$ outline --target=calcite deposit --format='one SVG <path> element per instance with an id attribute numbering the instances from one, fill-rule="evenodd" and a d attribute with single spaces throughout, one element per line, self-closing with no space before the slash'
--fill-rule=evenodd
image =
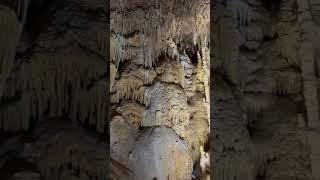
<path id="1" fill-rule="evenodd" d="M 144 179 L 178 180 L 198 179 L 207 177 L 210 171 L 209 154 L 209 121 L 210 107 L 209 82 L 210 70 L 209 43 L 210 1 L 184 0 L 171 0 L 151 1 L 143 0 L 123 1 L 112 1 L 110 18 L 111 34 L 110 44 L 111 50 L 111 97 L 110 156 L 130 170 L 129 172 L 111 168 L 111 178 L 116 179 L 126 178 L 139 180 Z"/>

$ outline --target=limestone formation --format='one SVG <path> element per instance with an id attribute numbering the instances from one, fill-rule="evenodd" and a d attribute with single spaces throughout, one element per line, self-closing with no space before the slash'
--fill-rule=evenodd
<path id="1" fill-rule="evenodd" d="M 101 0 L 82 0 L 78 1 L 72 0 L 61 1 L 23 0 L 0 0 L 0 121 L 0 179 L 28 179 L 33 180 L 48 179 L 52 180 L 91 179 L 107 180 L 107 173 L 106 136 L 109 132 L 107 126 L 109 114 L 108 109 L 109 104 L 108 65 L 109 44 L 107 36 L 106 7 Z"/>
<path id="2" fill-rule="evenodd" d="M 142 0 L 128 1 L 111 1 L 111 37 L 110 41 L 111 49 L 112 84 L 111 91 L 111 110 L 113 115 L 111 119 L 110 133 L 111 139 L 110 146 L 111 158 L 125 166 L 130 171 L 121 171 L 114 166 L 112 179 L 121 179 L 121 177 L 129 177 L 126 179 L 167 179 L 174 180 L 179 179 L 183 180 L 207 177 L 210 171 L 206 162 L 206 170 L 201 171 L 200 160 L 205 150 L 206 157 L 204 161 L 208 162 L 209 126 L 209 114 L 210 110 L 209 89 L 210 62 L 209 53 L 209 1 L 170 0 L 152 1 Z M 200 152 L 200 146 L 205 148 Z"/>
<path id="3" fill-rule="evenodd" d="M 210 82 L 212 99 L 211 116 L 213 127 L 211 145 L 215 167 L 211 167 L 214 179 L 301 179 L 306 180 L 319 179 L 319 149 L 316 140 L 318 138 L 319 110 L 318 85 L 318 51 L 319 45 L 318 26 L 318 0 L 285 0 L 279 1 L 249 0 L 228 0 L 226 1 L 216 1 L 213 18 L 215 26 L 213 30 L 213 54 L 211 65 L 214 77 Z"/>

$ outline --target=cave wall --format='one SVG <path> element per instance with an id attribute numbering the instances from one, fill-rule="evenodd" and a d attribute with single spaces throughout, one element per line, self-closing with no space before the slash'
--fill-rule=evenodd
<path id="1" fill-rule="evenodd" d="M 1 26 L 0 35 L 0 108 L 0 179 L 48 179 L 52 180 L 79 179 L 107 179 L 106 154 L 106 142 L 108 114 L 108 64 L 107 55 L 109 51 L 107 45 L 107 2 L 98 0 L 66 0 L 62 1 L 56 0 L 47 1 L 35 0 L 16 0 L 12 1 L 0 0 L 0 22 Z"/>
<path id="2" fill-rule="evenodd" d="M 314 0 L 306 1 L 287 0 L 275 1 L 245 0 L 228 0 L 226 1 L 217 1 L 214 7 L 213 49 L 214 53 L 212 64 L 213 78 L 211 82 L 212 105 L 213 112 L 211 117 L 213 126 L 211 145 L 213 157 L 213 163 L 217 165 L 212 171 L 214 179 L 304 179 L 319 179 L 319 163 L 318 159 L 319 151 L 317 140 L 319 136 L 318 131 L 319 114 L 318 81 L 318 33 L 318 1 Z"/>

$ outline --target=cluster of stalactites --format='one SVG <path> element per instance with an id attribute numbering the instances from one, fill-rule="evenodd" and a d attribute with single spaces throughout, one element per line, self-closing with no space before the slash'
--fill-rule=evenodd
<path id="1" fill-rule="evenodd" d="M 111 63 L 112 61 L 115 65 L 117 69 L 118 68 L 121 61 L 122 62 L 124 59 L 124 53 L 125 53 L 123 49 L 125 45 L 125 39 L 123 37 L 119 36 L 110 36 L 110 53 Z"/>
<path id="2" fill-rule="evenodd" d="M 148 69 L 143 68 L 139 68 L 139 66 L 132 64 L 122 71 L 121 73 L 117 71 L 115 65 L 111 64 L 110 68 L 111 72 L 111 80 L 112 84 L 110 88 L 111 88 L 111 103 L 117 103 L 121 101 L 119 100 L 133 100 L 138 102 L 142 104 L 146 104 L 146 100 L 145 86 L 149 86 L 149 85 L 153 84 L 154 80 L 157 76 L 157 73 L 152 68 Z"/>
<path id="3" fill-rule="evenodd" d="M 134 11 L 129 11 L 127 12 L 124 4 L 120 2 L 118 5 L 113 5 L 117 8 L 111 15 L 111 29 L 118 35 L 111 39 L 111 43 L 115 43 L 113 47 L 111 44 L 111 53 L 115 52 L 112 58 L 116 59 L 117 64 L 124 60 L 125 54 L 129 54 L 126 58 L 130 57 L 136 60 L 137 64 L 141 64 L 147 67 L 152 67 L 161 54 L 166 54 L 173 59 L 177 59 L 178 52 L 171 46 L 174 45 L 181 44 L 184 37 L 187 36 L 191 36 L 193 40 L 194 45 L 199 44 L 197 45 L 203 44 L 208 45 L 209 39 L 209 6 L 207 5 L 199 6 L 196 1 L 186 2 L 184 7 L 178 9 L 180 13 L 168 6 L 168 2 L 159 5 L 157 2 L 146 2 L 147 10 L 138 9 Z M 144 36 L 143 43 L 141 48 L 142 52 L 138 52 L 136 55 L 132 50 L 127 48 L 123 35 L 132 33 L 136 31 Z M 181 1 L 175 0 L 169 3 L 174 4 Z M 153 3 L 153 6 L 149 5 Z"/>
<path id="4" fill-rule="evenodd" d="M 32 101 L 32 97 L 30 77 L 31 73 L 30 72 L 31 66 L 27 63 L 22 63 L 20 69 L 13 71 L 5 82 L 2 97 L 3 102 L 0 113 L 0 131 L 19 131 L 23 130 L 23 131 L 27 130 L 30 126 L 30 122 L 32 119 L 33 110 Z"/>
<path id="5" fill-rule="evenodd" d="M 131 46 L 129 41 L 122 36 L 120 35 L 112 35 L 110 38 L 110 52 L 111 60 L 116 66 L 116 68 L 118 68 L 120 63 L 125 61 L 126 60 L 132 60 L 138 65 L 142 65 L 145 67 L 153 67 L 153 66 L 158 58 L 161 54 L 161 53 L 166 51 L 166 46 L 162 46 L 160 41 L 151 36 L 142 36 L 143 38 L 143 43 L 138 47 L 133 47 Z"/>
<path id="6" fill-rule="evenodd" d="M 252 24 L 252 22 L 262 22 L 266 20 L 266 18 L 259 12 L 254 11 L 254 8 L 250 5 L 244 0 L 227 0 L 227 4 L 226 8 L 227 12 L 227 15 L 232 17 L 241 31 L 245 30 L 244 28 Z"/>
<path id="7" fill-rule="evenodd" d="M 104 132 L 105 128 L 106 111 L 107 87 L 107 83 L 100 79 L 105 72 L 107 70 L 96 64 L 90 63 L 90 56 L 81 56 L 76 57 L 62 54 L 56 55 L 45 53 L 43 54 L 36 54 L 32 59 L 32 85 L 35 90 L 35 99 L 34 103 L 36 108 L 36 118 L 41 120 L 44 116 L 55 117 L 59 117 L 67 114 L 72 120 L 79 121 L 83 123 L 87 123 L 96 127 L 97 132 Z"/>
<path id="8" fill-rule="evenodd" d="M 115 94 L 111 95 L 111 103 L 118 103 L 123 99 L 131 99 L 136 101 L 142 104 L 145 104 L 146 102 L 145 92 L 145 88 L 143 85 L 143 80 L 133 77 L 122 77 L 115 85 L 116 90 Z"/>

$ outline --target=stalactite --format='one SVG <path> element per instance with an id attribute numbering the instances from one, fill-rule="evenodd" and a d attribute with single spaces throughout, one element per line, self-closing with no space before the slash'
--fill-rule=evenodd
<path id="1" fill-rule="evenodd" d="M 118 73 L 111 91 L 111 99 L 112 105 L 117 113 L 121 113 L 129 123 L 137 124 L 142 127 L 155 127 L 153 128 L 144 128 L 155 130 L 166 127 L 172 129 L 183 139 L 191 138 L 188 131 L 190 127 L 190 109 L 188 102 L 198 98 L 193 97 L 194 94 L 201 96 L 201 104 L 206 103 L 203 81 L 208 80 L 208 75 L 204 69 L 209 67 L 209 56 L 202 54 L 207 51 L 198 52 L 200 59 L 193 61 L 188 57 L 188 63 L 181 59 L 180 51 L 191 46 L 192 50 L 199 46 L 204 49 L 209 47 L 209 4 L 206 4 L 198 6 L 199 1 L 177 0 L 171 0 L 165 3 L 161 1 L 144 1 L 134 2 L 131 7 L 122 2 L 114 2 L 111 18 L 112 37 L 116 39 L 121 38 L 123 43 L 120 49 L 126 61 L 125 64 Z M 188 168 L 178 169 L 171 173 L 165 174 L 165 179 L 189 179 L 193 168 L 191 152 L 186 152 L 190 157 L 190 163 L 187 164 Z M 191 143 L 202 145 L 206 142 L 208 137 L 206 133 L 208 130 L 206 117 L 199 118 L 203 127 Z M 204 71 L 200 75 L 202 81 L 197 81 L 196 77 L 195 64 L 199 62 L 200 70 Z M 136 114 L 131 104 L 132 102 L 143 109 Z M 203 87 L 196 92 L 194 87 L 196 83 L 201 84 Z M 185 160 L 186 156 L 177 157 L 179 161 Z M 118 58 L 113 58 L 117 60 L 113 63 L 118 67 L 116 62 L 123 61 Z M 206 111 L 204 107 L 200 114 L 206 115 Z M 134 151 L 130 160 L 136 159 Z M 201 62 L 205 59 L 208 62 L 204 64 Z M 173 166 L 179 168 L 179 163 Z M 172 7 L 181 7 L 176 10 Z M 138 131 L 139 135 L 143 131 Z M 199 147 L 196 151 L 199 153 Z"/>
<path id="2" fill-rule="evenodd" d="M 75 54 L 71 53 L 71 55 L 42 53 L 43 54 L 35 54 L 32 58 L 32 83 L 35 91 L 37 102 L 37 109 L 34 111 L 38 112 L 37 118 L 41 119 L 45 112 L 49 112 L 48 116 L 53 117 L 58 117 L 67 114 L 75 121 L 78 120 L 84 124 L 87 117 L 90 124 L 95 124 L 97 132 L 103 132 L 104 130 L 103 123 L 106 113 L 104 109 L 105 103 L 101 100 L 106 98 L 106 87 L 99 79 L 106 71 L 105 67 L 98 64 L 93 64 L 90 60 L 90 58 L 97 58 L 81 54 L 83 53 Z M 77 114 L 81 112 L 83 114 Z"/>
<path id="3" fill-rule="evenodd" d="M 251 23 L 252 19 L 252 12 L 249 5 L 245 2 L 241 0 L 229 0 L 228 3 L 228 11 L 230 11 L 231 15 L 238 24 L 242 30 L 244 25 L 245 26 Z"/>
<path id="4" fill-rule="evenodd" d="M 193 12 L 187 15 L 186 24 L 184 24 L 182 28 L 177 20 L 181 21 L 181 14 L 177 14 L 171 11 L 173 10 L 168 11 L 168 7 L 161 4 L 159 11 L 158 16 L 153 16 L 154 9 L 151 8 L 147 13 L 149 12 L 151 16 L 147 16 L 139 10 L 129 13 L 133 13 L 138 17 L 141 17 L 141 19 L 134 18 L 134 19 L 131 18 L 126 19 L 127 17 L 121 20 L 125 22 L 126 26 L 123 26 L 122 23 L 116 23 L 118 18 L 122 17 L 125 14 L 117 15 L 113 15 L 116 17 L 111 17 L 111 25 L 116 33 L 125 34 L 130 33 L 136 29 L 140 31 L 144 38 L 143 43 L 144 41 L 143 49 L 137 62 L 144 65 L 146 67 L 151 67 L 157 59 L 162 52 L 168 54 L 172 58 L 176 59 L 178 55 L 175 44 L 172 39 L 174 37 L 178 37 L 178 41 L 181 43 L 182 35 L 192 33 L 195 41 L 200 42 L 201 40 L 205 40 L 207 45 L 209 41 L 209 25 L 208 14 L 204 13 L 203 8 L 199 13 L 197 9 L 193 7 L 189 9 Z M 122 6 L 119 4 L 114 6 L 117 7 L 121 12 Z M 197 27 L 197 28 L 190 32 L 190 26 L 193 27 Z M 197 2 L 186 2 L 184 3 L 193 4 Z M 167 14 L 167 16 L 159 15 L 162 13 Z M 164 18 L 171 19 L 165 22 Z M 169 42 L 166 41 L 169 37 Z"/>
<path id="5" fill-rule="evenodd" d="M 1 119 L 0 122 L 3 126 L 0 125 L 0 130 L 7 131 L 14 131 L 12 132 L 21 131 L 25 131 L 29 129 L 30 121 L 32 117 L 31 110 L 31 106 L 32 98 L 31 93 L 30 82 L 31 78 L 29 77 L 30 73 L 30 65 L 26 63 L 22 63 L 20 69 L 15 69 L 10 75 L 4 85 L 3 98 L 4 103 L 3 103 L 1 108 L 4 108 L 0 112 Z"/>
<path id="6" fill-rule="evenodd" d="M 284 96 L 284 95 L 288 95 L 289 89 L 288 79 L 287 77 L 283 77 L 280 76 L 276 77 L 275 81 L 275 85 L 273 89 L 273 93 L 277 95 Z"/>
<path id="7" fill-rule="evenodd" d="M 153 80 L 150 81 L 149 74 L 148 72 L 144 74 L 144 84 L 149 84 L 153 82 Z"/>
<path id="8" fill-rule="evenodd" d="M 110 36 L 110 56 L 111 60 L 116 66 L 116 68 L 118 68 L 120 61 L 121 63 L 124 59 L 124 53 L 123 47 L 125 44 L 125 40 L 120 36 Z"/>
<path id="9" fill-rule="evenodd" d="M 252 126 L 254 122 L 255 121 L 261 119 L 259 118 L 263 118 L 263 114 L 265 110 L 266 109 L 267 109 L 269 105 L 268 100 L 263 97 L 251 96 L 248 95 L 245 99 L 244 101 L 245 101 L 244 103 L 246 107 L 246 113 L 249 126 Z"/>
<path id="10" fill-rule="evenodd" d="M 117 72 L 117 70 L 116 66 L 112 63 L 110 63 L 110 90 L 111 90 L 114 84 Z"/>
<path id="11" fill-rule="evenodd" d="M 119 102 L 119 100 L 124 99 L 130 99 L 135 100 L 143 104 L 145 104 L 145 89 L 143 85 L 143 80 L 137 79 L 139 78 L 129 77 L 124 77 L 119 80 L 116 85 L 117 87 L 116 96 L 115 94 L 112 98 L 112 102 Z"/>
<path id="12" fill-rule="evenodd" d="M 150 48 L 153 47 L 149 45 L 151 45 L 151 41 L 148 39 L 152 37 L 148 37 L 145 41 L 144 45 L 143 46 L 143 59 L 144 63 L 143 63 L 145 67 L 152 67 L 154 63 L 155 58 L 152 56 L 153 50 Z"/>
<path id="13" fill-rule="evenodd" d="M 107 33 L 103 31 L 102 32 L 98 32 L 97 35 L 97 47 L 98 51 L 103 57 L 107 57 L 107 52 L 108 54 L 109 50 L 108 48 L 110 47 L 107 47 Z"/>
<path id="14" fill-rule="evenodd" d="M 105 130 L 107 114 L 106 104 L 104 99 L 108 98 L 107 97 L 107 91 L 106 93 L 107 83 L 104 81 L 99 81 L 93 88 L 88 91 L 82 90 L 80 95 L 83 95 L 82 98 L 76 99 L 74 104 L 77 105 L 75 108 L 74 112 L 79 113 L 84 112 L 84 114 L 77 118 L 73 113 L 73 115 L 72 119 L 77 119 L 79 118 L 82 123 L 85 123 L 86 118 L 88 119 L 88 123 L 93 126 L 95 126 L 96 131 L 102 134 Z"/>
<path id="15" fill-rule="evenodd" d="M 21 31 L 21 25 L 18 21 L 17 17 L 14 11 L 13 11 L 7 7 L 0 5 L 0 24 L 1 28 L 0 37 L 0 97 L 2 96 L 2 92 L 4 88 L 4 84 L 9 75 L 12 70 L 14 62 L 15 56 L 15 52 L 18 40 L 19 40 Z"/>
<path id="16" fill-rule="evenodd" d="M 28 8 L 29 4 L 29 0 L 17 0 L 17 15 L 23 26 L 25 24 L 27 16 Z"/>

